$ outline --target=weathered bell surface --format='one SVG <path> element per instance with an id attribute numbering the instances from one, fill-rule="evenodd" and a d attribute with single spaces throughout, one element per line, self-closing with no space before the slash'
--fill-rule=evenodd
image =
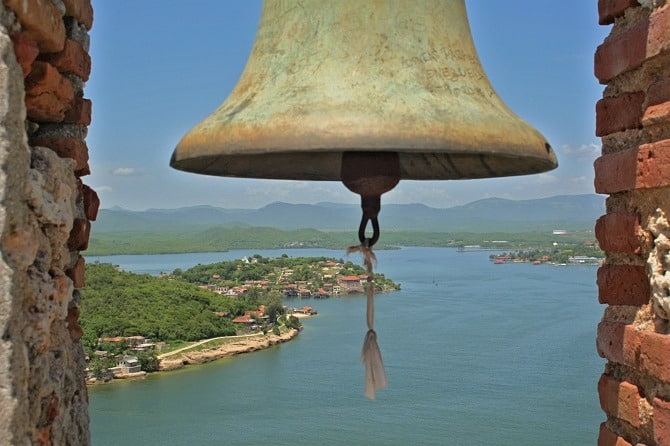
<path id="1" fill-rule="evenodd" d="M 253 50 L 242 75 L 231 94 L 219 108 L 185 135 L 174 152 L 170 165 L 178 169 L 211 175 L 276 179 L 321 180 L 341 180 L 341 160 L 345 152 L 397 153 L 400 165 L 400 178 L 421 180 L 481 178 L 536 173 L 557 167 L 556 156 L 543 136 L 510 111 L 493 90 L 479 62 L 470 32 L 463 0 L 276 0 L 265 2 Z"/>

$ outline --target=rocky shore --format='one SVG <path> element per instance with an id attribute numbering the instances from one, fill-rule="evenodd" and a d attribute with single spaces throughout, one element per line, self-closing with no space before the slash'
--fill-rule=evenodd
<path id="1" fill-rule="evenodd" d="M 178 369 L 191 364 L 200 364 L 208 362 L 224 357 L 265 349 L 271 346 L 288 341 L 297 335 L 299 331 L 292 328 L 289 332 L 279 335 L 275 335 L 270 333 L 253 339 L 246 339 L 221 345 L 216 347 L 199 351 L 190 351 L 176 354 L 169 357 L 161 359 L 159 371 L 168 371 Z"/>

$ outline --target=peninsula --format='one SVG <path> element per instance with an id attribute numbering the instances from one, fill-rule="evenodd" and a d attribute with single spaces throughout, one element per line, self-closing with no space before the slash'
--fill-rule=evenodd
<path id="1" fill-rule="evenodd" d="M 88 265 L 87 285 L 83 291 L 81 325 L 84 331 L 83 342 L 88 354 L 88 370 L 90 381 L 142 376 L 147 372 L 176 369 L 184 365 L 206 362 L 222 357 L 259 350 L 294 338 L 302 327 L 300 319 L 317 313 L 303 302 L 296 309 L 283 304 L 284 300 L 321 299 L 337 296 L 363 293 L 367 277 L 362 267 L 339 259 L 320 257 L 289 257 L 267 258 L 255 255 L 248 258 L 198 266 L 185 270 L 178 269 L 157 277 L 126 272 L 111 264 L 92 263 Z M 396 290 L 401 287 L 381 274 L 376 274 L 374 282 L 377 293 Z"/>

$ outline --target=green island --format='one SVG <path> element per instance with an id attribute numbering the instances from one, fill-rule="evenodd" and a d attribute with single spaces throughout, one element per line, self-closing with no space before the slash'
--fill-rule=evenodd
<path id="1" fill-rule="evenodd" d="M 367 276 L 363 267 L 341 259 L 322 257 L 306 257 L 290 258 L 286 254 L 275 259 L 255 255 L 249 258 L 197 266 L 184 270 L 178 269 L 157 277 L 126 272 L 111 264 L 94 262 L 87 265 L 87 283 L 82 292 L 80 324 L 83 330 L 82 341 L 88 357 L 89 381 L 107 381 L 113 378 L 142 376 L 148 372 L 178 368 L 191 363 L 207 362 L 221 357 L 260 349 L 291 339 L 302 327 L 300 319 L 317 313 L 311 307 L 291 308 L 283 304 L 283 298 L 327 298 L 333 296 L 363 293 Z M 388 292 L 401 288 L 382 274 L 374 274 L 375 292 Z"/>
<path id="2" fill-rule="evenodd" d="M 555 242 L 550 247 L 536 247 L 500 252 L 490 255 L 489 259 L 495 263 L 527 263 L 542 264 L 565 265 L 580 265 L 585 264 L 598 265 L 604 258 L 604 254 L 595 243 L 588 241 L 582 244 L 577 243 L 571 244 L 559 244 Z"/>

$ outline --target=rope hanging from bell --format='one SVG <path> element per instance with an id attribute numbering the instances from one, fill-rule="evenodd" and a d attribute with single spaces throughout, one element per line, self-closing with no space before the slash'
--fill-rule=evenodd
<path id="1" fill-rule="evenodd" d="M 379 239 L 379 228 L 377 217 L 371 218 L 365 215 L 365 209 L 359 232 L 359 239 L 362 243 L 357 246 L 352 246 L 347 249 L 347 254 L 359 251 L 363 256 L 367 274 L 366 288 L 367 300 L 366 320 L 368 329 L 362 349 L 360 360 L 365 366 L 366 373 L 365 384 L 365 396 L 371 399 L 375 399 L 375 392 L 378 390 L 387 386 L 387 381 L 383 361 L 377 340 L 377 335 L 374 329 L 374 276 L 373 265 L 376 265 L 376 257 L 372 250 L 372 246 Z M 373 229 L 373 238 L 365 238 L 365 228 L 369 219 L 372 223 Z"/>
<path id="2" fill-rule="evenodd" d="M 400 179 L 400 167 L 398 154 L 390 152 L 352 152 L 342 154 L 341 178 L 344 185 L 350 190 L 361 196 L 362 219 L 359 227 L 358 236 L 361 245 L 349 247 L 346 253 L 360 252 L 363 256 L 367 274 L 366 288 L 367 296 L 367 305 L 366 318 L 368 330 L 366 334 L 361 354 L 361 361 L 365 366 L 366 373 L 365 386 L 365 395 L 371 399 L 375 399 L 375 391 L 388 386 L 382 358 L 374 328 L 374 275 L 373 266 L 376 262 L 376 258 L 372 250 L 373 245 L 378 241 L 380 233 L 378 217 L 381 207 L 381 195 L 396 186 Z M 365 233 L 369 222 L 373 231 L 372 237 L 368 238 Z"/>

